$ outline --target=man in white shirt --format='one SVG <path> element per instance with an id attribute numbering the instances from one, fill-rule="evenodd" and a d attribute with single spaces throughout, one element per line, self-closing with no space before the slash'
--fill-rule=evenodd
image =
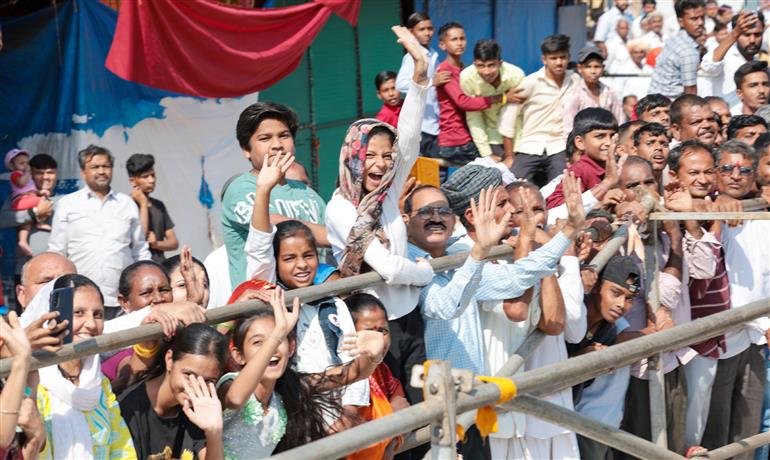
<path id="1" fill-rule="evenodd" d="M 612 37 L 616 35 L 616 24 L 621 19 L 626 19 L 629 23 L 634 20 L 631 14 L 626 12 L 629 5 L 629 0 L 615 0 L 613 6 L 599 17 L 594 34 L 594 43 L 606 53 L 605 43 Z"/>
<path id="2" fill-rule="evenodd" d="M 151 257 L 140 222 L 138 207 L 128 195 L 118 193 L 111 189 L 112 170 L 114 161 L 110 152 L 102 147 L 91 145 L 77 154 L 82 176 L 86 186 L 80 190 L 61 198 L 56 206 L 48 250 L 62 254 L 74 263 L 78 272 L 92 279 L 100 288 L 105 298 L 105 306 L 116 306 L 118 282 L 123 268 L 136 261 Z"/>
<path id="3" fill-rule="evenodd" d="M 711 404 L 702 444 L 706 448 L 710 449 L 746 438 L 756 431 L 762 416 L 762 405 L 765 381 L 765 359 L 762 345 L 766 344 L 770 320 L 767 316 L 745 323 L 744 328 L 726 333 L 726 352 L 720 354 L 713 386 Z M 740 308 L 749 303 L 770 297 L 770 240 L 766 237 L 770 229 L 770 220 L 744 221 L 741 226 L 731 226 L 721 223 L 722 242 L 730 289 L 731 308 Z M 755 179 L 755 151 L 743 142 L 731 140 L 722 145 L 717 152 L 716 179 L 720 196 L 715 203 L 746 198 L 753 188 Z M 733 458 L 753 459 L 753 452 Z"/>
<path id="4" fill-rule="evenodd" d="M 616 34 L 607 40 L 606 45 L 606 52 L 605 69 L 611 69 L 615 66 L 621 65 L 630 59 L 629 52 L 627 48 L 627 43 L 629 36 L 629 23 L 624 17 L 617 21 L 615 30 Z"/>
<path id="5" fill-rule="evenodd" d="M 754 59 L 761 47 L 764 27 L 764 16 L 760 13 L 743 11 L 733 19 L 733 28 L 726 40 L 722 42 L 715 48 L 706 53 L 701 63 L 701 73 L 712 80 L 713 96 L 723 97 L 731 107 L 739 103 L 736 93 L 736 86 L 733 76 L 741 65 Z"/>

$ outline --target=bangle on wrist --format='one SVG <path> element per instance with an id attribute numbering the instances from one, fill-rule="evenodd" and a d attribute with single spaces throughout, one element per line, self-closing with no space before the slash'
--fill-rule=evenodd
<path id="1" fill-rule="evenodd" d="M 160 347 L 159 343 L 154 346 L 154 347 L 150 348 L 146 348 L 139 344 L 135 344 L 133 347 L 133 351 L 138 357 L 147 359 L 152 358 L 156 355 Z"/>
<path id="2" fill-rule="evenodd" d="M 505 105 L 507 102 L 507 97 L 505 93 L 503 93 L 502 96 L 501 100 L 501 104 Z"/>

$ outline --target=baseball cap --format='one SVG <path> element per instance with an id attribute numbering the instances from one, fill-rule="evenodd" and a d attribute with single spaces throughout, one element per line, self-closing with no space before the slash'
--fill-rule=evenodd
<path id="1" fill-rule="evenodd" d="M 610 281 L 623 287 L 636 294 L 640 291 L 641 285 L 641 274 L 638 266 L 632 257 L 628 256 L 614 256 L 609 261 L 605 267 L 601 275 L 602 280 Z M 631 281 L 629 284 L 629 278 Z"/>
<path id="2" fill-rule="evenodd" d="M 11 170 L 11 163 L 18 155 L 23 154 L 30 156 L 28 152 L 22 149 L 16 149 L 16 148 L 8 151 L 5 156 L 4 162 L 6 169 Z"/>
<path id="3" fill-rule="evenodd" d="M 602 52 L 598 47 L 594 46 L 587 46 L 583 48 L 578 52 L 577 62 L 582 64 L 587 60 L 592 57 L 597 57 L 603 62 L 605 58 Z"/>

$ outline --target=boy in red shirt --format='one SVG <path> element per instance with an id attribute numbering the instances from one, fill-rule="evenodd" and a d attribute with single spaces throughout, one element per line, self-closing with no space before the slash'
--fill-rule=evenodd
<path id="1" fill-rule="evenodd" d="M 443 71 L 451 73 L 450 81 L 436 88 L 440 111 L 439 125 L 440 129 L 438 139 L 440 149 L 439 157 L 461 167 L 479 157 L 479 152 L 471 137 L 466 120 L 465 112 L 486 110 L 493 104 L 506 102 L 506 95 L 484 96 L 478 96 L 474 97 L 466 95 L 460 87 L 460 73 L 464 66 L 461 60 L 461 55 L 465 52 L 467 41 L 465 33 L 461 24 L 457 22 L 450 22 L 440 27 L 438 36 L 440 49 L 446 52 L 446 59 L 436 69 L 437 74 Z"/>
<path id="2" fill-rule="evenodd" d="M 568 174 L 572 173 L 581 180 L 581 193 L 590 190 L 593 196 L 599 201 L 603 200 L 608 191 L 617 186 L 618 178 L 618 169 L 615 154 L 615 148 L 617 141 L 618 123 L 612 113 L 604 109 L 598 108 L 588 108 L 580 111 L 576 116 L 573 130 L 570 134 L 569 139 L 573 139 L 573 144 L 580 158 L 566 170 Z M 546 200 L 547 209 L 551 209 L 565 202 L 561 182 Z"/>
<path id="3" fill-rule="evenodd" d="M 375 83 L 377 98 L 383 101 L 383 106 L 375 118 L 389 124 L 394 127 L 397 127 L 400 113 L 403 101 L 401 98 L 401 93 L 396 89 L 395 85 L 397 74 L 392 71 L 382 71 L 377 74 L 375 78 Z"/>

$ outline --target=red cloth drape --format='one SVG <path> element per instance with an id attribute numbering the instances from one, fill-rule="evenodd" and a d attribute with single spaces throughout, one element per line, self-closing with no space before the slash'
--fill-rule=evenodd
<path id="1" fill-rule="evenodd" d="M 305 51 L 333 12 L 355 26 L 361 0 L 319 0 L 291 7 L 271 9 L 252 9 L 227 6 L 207 0 L 124 0 L 120 9 L 115 35 L 105 64 L 108 69 L 121 78 L 165 90 L 202 97 L 237 97 L 267 88 L 289 74 L 298 66 Z"/>

